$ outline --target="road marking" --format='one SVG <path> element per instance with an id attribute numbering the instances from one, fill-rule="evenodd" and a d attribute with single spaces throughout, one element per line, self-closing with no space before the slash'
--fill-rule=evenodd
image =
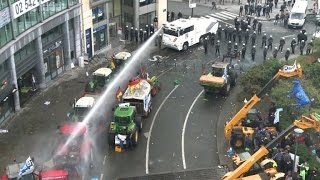
<path id="1" fill-rule="evenodd" d="M 232 17 L 224 15 L 225 14 L 220 13 L 216 13 L 217 16 L 218 14 L 221 19 L 220 15 L 221 16 L 228 19 L 232 19 Z"/>
<path id="2" fill-rule="evenodd" d="M 285 38 L 297 35 L 295 34 L 291 34 L 293 35 L 289 35 L 281 37 L 281 38 Z"/>
<path id="3" fill-rule="evenodd" d="M 149 132 L 149 135 L 147 139 L 146 156 L 146 165 L 145 163 L 146 170 L 146 174 L 149 174 L 149 153 L 150 139 L 154 123 L 156 118 L 157 118 L 158 114 L 160 111 L 162 107 L 167 100 L 171 95 L 179 86 L 180 85 L 176 85 L 171 91 L 165 98 L 160 105 L 155 114 L 152 121 Z"/>
<path id="4" fill-rule="evenodd" d="M 184 138 L 185 140 L 185 131 L 187 122 L 192 109 L 196 102 L 202 94 L 204 91 L 203 89 L 194 100 L 189 109 L 185 119 L 182 131 L 182 136 L 181 140 L 182 144 L 182 154 L 183 168 L 186 169 L 185 153 L 184 149 L 185 147 Z"/>
<path id="5" fill-rule="evenodd" d="M 238 15 L 230 12 L 222 11 L 224 12 L 220 12 L 223 14 L 227 16 L 229 16 L 233 18 L 238 17 Z"/>
<path id="6" fill-rule="evenodd" d="M 172 67 L 168 69 L 163 72 L 159 75 L 158 74 L 158 78 L 159 78 L 169 71 L 173 69 L 175 67 Z"/>
<path id="7" fill-rule="evenodd" d="M 103 164 L 104 166 L 105 164 L 106 158 L 106 154 L 104 157 Z"/>
<path id="8" fill-rule="evenodd" d="M 209 15 L 218 19 L 226 20 L 230 19 L 228 18 L 222 17 L 216 14 L 211 14 Z"/>
<path id="9" fill-rule="evenodd" d="M 100 180 L 103 180 L 104 173 L 103 175 L 103 172 L 100 176 Z"/>

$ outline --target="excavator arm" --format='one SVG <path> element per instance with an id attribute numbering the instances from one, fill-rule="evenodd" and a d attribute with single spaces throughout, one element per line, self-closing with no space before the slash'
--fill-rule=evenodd
<path id="1" fill-rule="evenodd" d="M 314 129 L 318 132 L 320 132 L 320 115 L 316 113 L 312 113 L 309 117 L 305 116 L 302 116 L 300 120 L 295 120 L 292 125 L 291 125 L 279 134 L 276 138 L 271 141 L 265 146 L 260 147 L 260 149 L 254 153 L 251 157 L 241 164 L 238 168 L 233 171 L 227 173 L 222 179 L 225 180 L 233 180 L 238 178 L 246 172 L 258 161 L 263 157 L 269 153 L 268 149 L 270 149 L 274 147 L 278 142 L 288 134 L 295 128 L 297 127 L 303 129 Z"/>
<path id="2" fill-rule="evenodd" d="M 281 77 L 287 77 L 287 78 L 296 76 L 301 77 L 302 75 L 302 69 L 300 65 L 295 63 L 293 66 L 289 66 L 285 65 L 282 69 L 280 69 L 277 73 L 262 89 L 259 93 L 254 95 L 240 110 L 230 121 L 226 123 L 224 130 L 224 133 L 227 140 L 230 140 L 231 136 L 232 129 L 236 126 L 240 124 L 243 118 L 245 118 L 249 111 L 256 104 L 261 100 L 262 95 L 264 95 L 269 88 L 273 86 L 277 79 Z"/>

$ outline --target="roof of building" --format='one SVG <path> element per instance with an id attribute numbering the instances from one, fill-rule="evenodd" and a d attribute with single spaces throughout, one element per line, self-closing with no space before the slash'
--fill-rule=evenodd
<path id="1" fill-rule="evenodd" d="M 123 96 L 123 99 L 133 99 L 144 100 L 145 97 L 150 93 L 151 89 L 151 85 L 144 79 L 140 79 L 139 83 L 138 83 L 134 85 L 129 85 Z"/>
<path id="2" fill-rule="evenodd" d="M 131 58 L 131 53 L 127 52 L 120 52 L 115 55 L 115 59 L 123 60 L 127 60 L 130 56 Z"/>
<path id="3" fill-rule="evenodd" d="M 95 101 L 94 97 L 93 97 L 83 96 L 85 97 L 80 97 L 82 98 L 78 99 L 75 105 L 75 107 L 91 107 L 89 108 L 93 107 L 93 106 L 95 102 Z"/>
<path id="4" fill-rule="evenodd" d="M 100 68 L 96 70 L 93 74 L 94 75 L 99 76 L 103 76 L 108 77 L 112 72 L 113 71 L 109 68 Z"/>

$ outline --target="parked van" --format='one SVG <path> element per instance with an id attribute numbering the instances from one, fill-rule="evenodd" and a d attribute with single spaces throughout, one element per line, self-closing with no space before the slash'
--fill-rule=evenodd
<path id="1" fill-rule="evenodd" d="M 296 1 L 292 9 L 289 17 L 288 26 L 290 28 L 302 28 L 305 22 L 305 20 L 307 12 L 308 2 L 307 0 L 298 0 L 300 1 Z"/>

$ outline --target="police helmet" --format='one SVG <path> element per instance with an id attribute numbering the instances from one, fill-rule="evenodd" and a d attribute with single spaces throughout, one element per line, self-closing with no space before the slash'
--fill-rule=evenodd
<path id="1" fill-rule="evenodd" d="M 257 31 L 252 32 L 255 34 L 256 32 Z"/>
<path id="2" fill-rule="evenodd" d="M 276 46 L 275 49 L 278 49 Z"/>
<path id="3" fill-rule="evenodd" d="M 301 41 L 304 42 L 304 40 Z"/>
<path id="4" fill-rule="evenodd" d="M 263 35 L 266 36 L 266 33 Z"/>
<path id="5" fill-rule="evenodd" d="M 153 24 L 150 25 L 153 26 Z"/>
<path id="6" fill-rule="evenodd" d="M 292 39 L 295 40 L 295 38 Z"/>
<path id="7" fill-rule="evenodd" d="M 142 29 L 139 30 L 142 31 Z"/>
<path id="8" fill-rule="evenodd" d="M 237 45 L 237 43 L 234 44 Z"/>
<path id="9" fill-rule="evenodd" d="M 130 28 L 133 29 L 133 27 Z"/>
<path id="10" fill-rule="evenodd" d="M 290 51 L 290 48 L 287 48 L 288 51 Z"/>
<path id="11" fill-rule="evenodd" d="M 221 25 L 218 26 L 221 28 Z"/>
<path id="12" fill-rule="evenodd" d="M 231 43 L 231 41 L 230 41 L 227 43 Z"/>
<path id="13" fill-rule="evenodd" d="M 243 45 L 244 46 L 245 46 L 244 42 Z"/>
<path id="14" fill-rule="evenodd" d="M 148 25 L 145 26 L 148 27 Z"/>
<path id="15" fill-rule="evenodd" d="M 253 48 L 257 47 L 255 46 L 254 44 Z"/>
<path id="16" fill-rule="evenodd" d="M 126 26 L 127 28 L 129 27 L 127 26 Z"/>
<path id="17" fill-rule="evenodd" d="M 220 40 L 217 40 L 217 42 L 220 42 Z"/>
<path id="18" fill-rule="evenodd" d="M 135 30 L 138 30 L 136 27 Z"/>
<path id="19" fill-rule="evenodd" d="M 272 35 L 269 36 L 272 37 Z"/>
<path id="20" fill-rule="evenodd" d="M 246 31 L 249 31 L 249 29 L 246 29 Z"/>
<path id="21" fill-rule="evenodd" d="M 310 40 L 310 42 L 313 42 L 313 40 Z"/>
<path id="22" fill-rule="evenodd" d="M 264 47 L 267 48 L 267 46 Z"/>
<path id="23" fill-rule="evenodd" d="M 283 40 L 286 38 L 282 37 Z"/>

